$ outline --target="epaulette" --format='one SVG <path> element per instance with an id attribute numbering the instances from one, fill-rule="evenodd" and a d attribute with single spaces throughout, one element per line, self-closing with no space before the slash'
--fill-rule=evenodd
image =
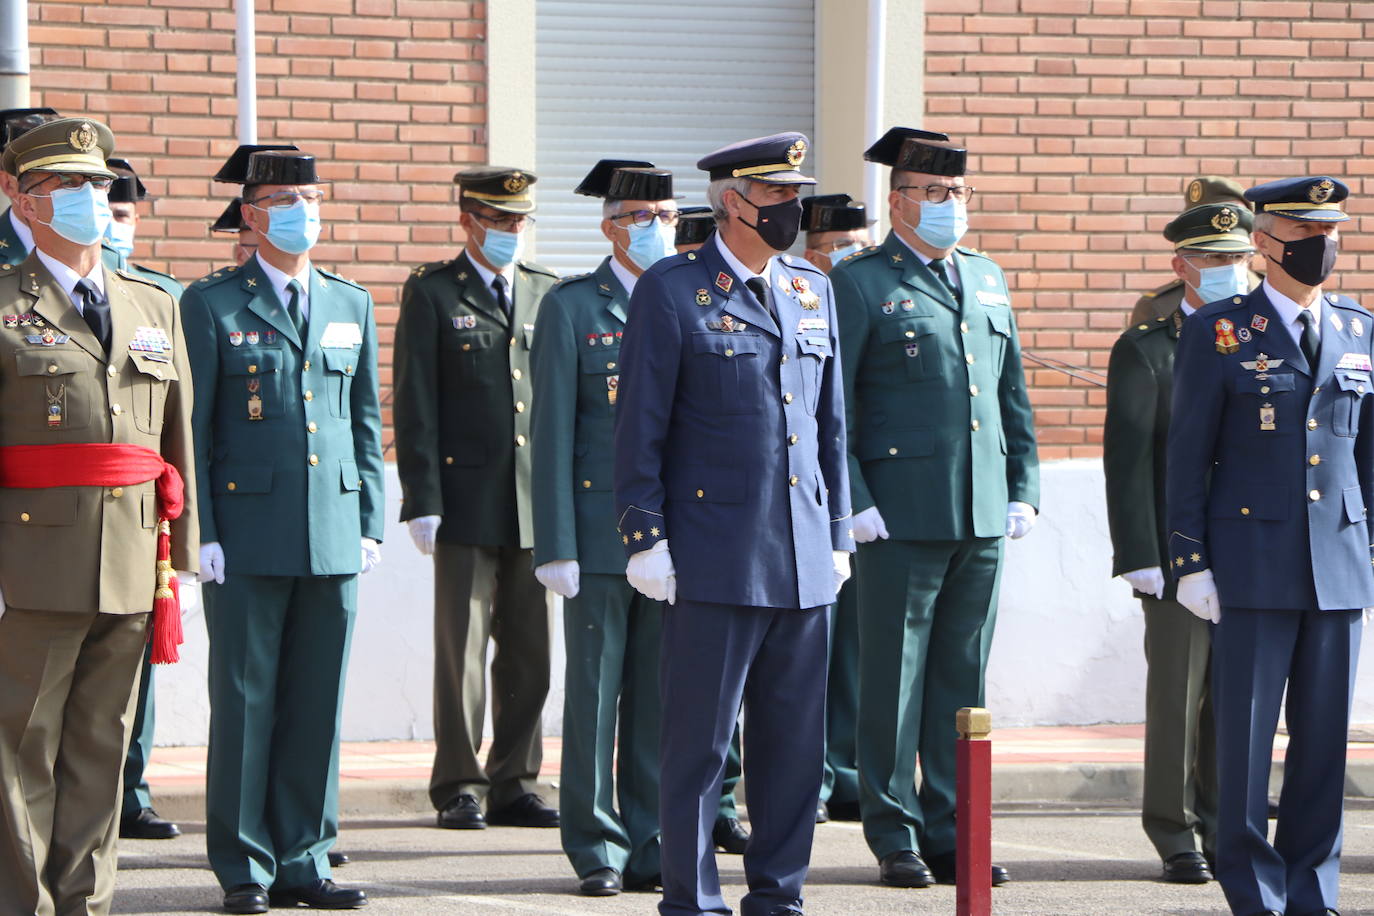
<path id="1" fill-rule="evenodd" d="M 671 255 L 654 263 L 650 269 L 658 273 L 664 273 L 677 268 L 696 265 L 701 258 L 697 251 L 691 251 L 686 253 Z"/>
<path id="2" fill-rule="evenodd" d="M 1171 316 L 1162 316 L 1147 322 L 1143 322 L 1133 325 L 1125 330 L 1122 336 L 1134 338 L 1146 336 L 1152 332 L 1168 329 Z"/>
<path id="3" fill-rule="evenodd" d="M 992 260 L 991 256 L 977 249 L 963 246 L 957 246 L 957 250 L 962 254 L 974 256 L 990 260 Z"/>
<path id="4" fill-rule="evenodd" d="M 560 278 L 553 288 L 559 289 L 575 282 L 585 280 L 593 276 L 591 271 L 582 273 L 571 275 Z"/>
<path id="5" fill-rule="evenodd" d="M 1370 314 L 1369 310 L 1350 297 L 1335 293 L 1326 295 L 1327 302 L 1332 305 L 1360 312 L 1366 314 Z"/>
<path id="6" fill-rule="evenodd" d="M 438 272 L 448 267 L 453 263 L 452 259 L 425 263 L 418 265 L 411 270 L 411 275 L 415 277 L 422 277 L 429 273 L 433 273 Z"/>
<path id="7" fill-rule="evenodd" d="M 153 287 L 162 291 L 162 287 L 152 280 L 141 276 L 125 268 L 120 268 L 116 270 L 118 276 L 124 279 Z M 148 271 L 151 273 L 158 273 L 154 271 Z"/>
<path id="8" fill-rule="evenodd" d="M 825 276 L 825 272 L 816 267 L 804 258 L 784 254 L 779 257 L 785 266 L 794 269 L 802 269 Z"/>
<path id="9" fill-rule="evenodd" d="M 317 268 L 321 274 L 329 278 L 353 287 L 363 292 L 367 292 L 365 287 L 353 280 L 323 269 Z"/>
<path id="10" fill-rule="evenodd" d="M 233 268 L 221 268 L 206 276 L 195 281 L 192 285 L 197 288 L 204 288 L 216 285 L 230 279 L 236 279 L 237 267 Z"/>
<path id="11" fill-rule="evenodd" d="M 153 275 L 164 278 L 180 285 L 180 281 L 171 274 L 153 269 L 140 264 L 129 263 L 129 268 L 145 274 Z M 237 269 L 236 267 L 231 267 L 226 269 L 232 271 Z"/>
<path id="12" fill-rule="evenodd" d="M 1182 285 L 1183 282 L 1180 278 L 1165 284 L 1141 295 L 1141 300 L 1147 300 L 1152 299 L 1171 291 Z"/>
<path id="13" fill-rule="evenodd" d="M 553 270 L 533 262 L 522 260 L 516 262 L 519 267 L 529 271 L 542 274 L 557 279 L 558 275 Z"/>
<path id="14" fill-rule="evenodd" d="M 1247 308 L 1248 295 L 1238 295 L 1232 297 L 1212 302 L 1194 312 L 1192 316 L 1210 316 Z"/>

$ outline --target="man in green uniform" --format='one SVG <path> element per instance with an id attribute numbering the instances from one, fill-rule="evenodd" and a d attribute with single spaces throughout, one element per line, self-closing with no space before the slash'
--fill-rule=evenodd
<path id="1" fill-rule="evenodd" d="M 865 152 L 865 159 L 892 166 L 888 203 L 892 230 L 882 244 L 847 257 L 831 274 L 839 314 L 859 588 L 860 670 L 857 752 L 863 827 L 885 884 L 911 888 L 955 881 L 955 713 L 959 707 L 982 705 L 988 646 L 995 618 L 1004 536 L 1022 537 L 1034 522 L 1039 488 L 1038 460 L 1009 291 L 1001 269 L 987 256 L 957 245 L 968 225 L 967 204 L 974 190 L 964 180 L 966 154 L 942 134 L 895 127 Z M 913 785 L 918 754 L 922 776 L 919 796 Z M 1006 871 L 994 865 L 993 883 L 1005 882 Z"/>
<path id="2" fill-rule="evenodd" d="M 12 204 L 0 216 L 0 265 L 19 265 L 34 248 L 32 234 L 22 214 Z M 58 112 L 50 108 L 19 108 L 0 110 L 0 155 L 4 152 L 8 144 L 29 130 L 59 118 Z M 13 201 L 19 192 L 19 179 L 0 169 L 0 194 Z"/>
<path id="3" fill-rule="evenodd" d="M 457 258 L 416 266 L 404 286 L 395 338 L 394 415 L 398 468 L 403 494 L 401 514 L 419 551 L 435 556 L 435 613 L 434 727 L 437 747 L 429 791 L 440 828 L 481 829 L 488 823 L 535 827 L 558 827 L 558 813 L 535 793 L 542 756 L 541 715 L 549 684 L 551 621 L 544 589 L 534 577 L 532 551 L 529 354 L 540 300 L 557 279 L 555 273 L 519 257 L 534 206 L 529 190 L 537 177 L 522 169 L 482 166 L 458 172 L 460 223 L 469 242 Z M 493 739 L 484 769 L 479 760 L 486 702 L 487 640 L 497 647 L 491 663 Z"/>
<path id="4" fill-rule="evenodd" d="M 1235 180 L 1217 176 L 1200 176 L 1190 181 L 1184 191 L 1184 209 L 1214 204 L 1229 204 L 1249 210 L 1253 207 L 1243 196 L 1243 188 Z M 1169 282 L 1141 296 L 1132 308 L 1128 328 L 1152 322 L 1160 318 L 1169 318 L 1178 310 L 1184 297 L 1185 285 L 1182 279 L 1176 277 Z M 1248 289 L 1252 289 L 1261 282 L 1262 276 L 1250 269 L 1249 274 L 1250 281 Z"/>
<path id="5" fill-rule="evenodd" d="M 613 895 L 625 887 L 652 887 L 659 874 L 658 765 L 658 665 L 661 604 L 638 594 L 625 580 L 623 547 L 617 534 L 612 492 L 612 437 L 617 395 L 620 342 L 630 296 L 639 275 L 656 261 L 672 253 L 678 209 L 672 195 L 672 174 L 643 161 L 602 159 L 575 189 L 575 193 L 604 199 L 600 229 L 613 249 L 594 272 L 559 281 L 543 299 L 531 360 L 533 372 L 533 494 L 536 578 L 564 599 L 566 666 L 560 794 L 562 846 L 581 881 L 580 892 L 591 897 Z"/>
<path id="6" fill-rule="evenodd" d="M 259 253 L 241 268 L 224 268 L 190 285 L 181 301 L 198 395 L 194 415 L 198 474 L 201 481 L 201 566 L 210 649 L 211 720 L 207 778 L 207 849 L 229 913 L 265 913 L 270 905 L 352 909 L 367 902 L 362 891 L 335 886 L 326 854 L 336 839 L 338 818 L 338 750 L 344 677 L 357 602 L 357 576 L 379 563 L 384 500 L 373 303 L 367 290 L 313 265 L 308 254 L 320 235 L 321 191 L 313 157 L 296 151 L 260 151 L 248 161 L 242 217 L 259 237 Z"/>
<path id="7" fill-rule="evenodd" d="M 243 224 L 241 216 L 242 199 L 236 196 L 227 204 L 225 209 L 210 227 L 212 233 L 234 234 L 235 238 L 232 251 L 235 264 L 241 266 L 257 252 L 256 237 L 248 227 Z"/>
<path id="8" fill-rule="evenodd" d="M 1142 809 L 1143 828 L 1162 859 L 1164 880 L 1176 883 L 1206 883 L 1212 876 L 1208 861 L 1215 858 L 1217 785 L 1215 735 L 1209 686 L 1210 632 L 1208 621 L 1197 618 L 1175 600 L 1176 586 L 1165 573 L 1168 542 L 1165 524 L 1165 458 L 1173 383 L 1174 356 L 1184 319 L 1209 302 L 1246 294 L 1250 288 L 1247 266 L 1254 250 L 1250 240 L 1253 218 L 1248 202 L 1229 201 L 1190 207 L 1168 224 L 1163 234 L 1175 247 L 1173 266 L 1183 292 L 1179 306 L 1172 314 L 1151 318 L 1127 330 L 1114 345 L 1110 359 L 1103 447 L 1108 516 L 1114 549 L 1113 572 L 1128 582 L 1144 606 L 1147 662 L 1145 764 Z"/>
<path id="9" fill-rule="evenodd" d="M 129 162 L 123 159 L 112 159 L 107 164 L 117 177 L 112 185 L 110 193 L 110 205 L 113 218 L 106 232 L 104 250 L 107 261 L 113 257 L 117 260 L 117 265 L 161 287 L 178 300 L 185 287 L 169 274 L 132 262 L 139 216 L 138 204 L 147 198 L 146 188 Z"/>

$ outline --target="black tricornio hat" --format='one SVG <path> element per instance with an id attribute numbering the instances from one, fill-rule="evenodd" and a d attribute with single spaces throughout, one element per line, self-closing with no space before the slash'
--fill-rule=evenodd
<path id="1" fill-rule="evenodd" d="M 711 207 L 681 207 L 675 235 L 675 246 L 704 243 L 710 236 L 715 227 Z"/>
<path id="2" fill-rule="evenodd" d="M 867 223 L 865 204 L 854 201 L 849 194 L 817 195 L 803 199 L 802 230 L 808 232 L 847 231 L 866 228 Z"/>
<path id="3" fill-rule="evenodd" d="M 210 228 L 210 232 L 238 232 L 245 228 L 241 215 L 242 197 L 234 197 Z"/>
<path id="4" fill-rule="evenodd" d="M 602 198 L 606 198 L 611 185 L 613 174 L 619 169 L 651 169 L 656 168 L 652 162 L 636 160 L 600 159 L 574 189 L 574 193 L 581 195 Z"/>
<path id="5" fill-rule="evenodd" d="M 247 172 L 249 160 L 253 153 L 262 151 L 281 150 L 298 150 L 297 146 L 290 144 L 267 145 L 259 144 L 243 144 L 238 147 L 225 162 L 214 176 L 213 181 L 221 182 L 243 184 L 247 181 Z"/>
<path id="6" fill-rule="evenodd" d="M 316 172 L 316 161 L 313 155 L 296 151 L 273 150 L 255 152 L 249 158 L 245 185 L 305 185 L 322 183 Z"/>
<path id="7" fill-rule="evenodd" d="M 864 152 L 865 160 L 889 166 L 896 169 L 948 176 L 965 175 L 967 151 L 952 144 L 947 134 L 902 127 L 893 127 Z"/>
<path id="8" fill-rule="evenodd" d="M 147 190 L 128 161 L 120 158 L 107 159 L 107 167 L 117 176 L 112 183 L 108 193 L 108 203 L 136 203 L 147 198 Z"/>
<path id="9" fill-rule="evenodd" d="M 0 151 L 13 139 L 42 124 L 60 117 L 54 109 L 46 107 L 39 108 L 19 108 L 0 110 Z"/>

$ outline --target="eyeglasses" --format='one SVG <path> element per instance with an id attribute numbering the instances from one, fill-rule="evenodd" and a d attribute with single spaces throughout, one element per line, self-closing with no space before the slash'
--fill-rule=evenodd
<path id="1" fill-rule="evenodd" d="M 108 190 L 112 185 L 113 179 L 101 176 L 92 176 L 79 174 L 53 173 L 32 184 L 29 191 L 22 192 L 34 196 L 47 196 L 33 194 L 32 189 L 37 188 L 45 184 L 50 180 L 55 180 L 57 184 L 54 190 L 67 190 L 76 189 L 88 184 L 97 190 Z"/>
<path id="2" fill-rule="evenodd" d="M 326 198 L 326 193 L 322 190 L 317 189 L 308 191 L 283 191 L 248 201 L 250 205 L 258 206 L 262 209 L 284 209 L 292 207 L 299 201 L 317 205 L 321 204 Z M 265 206 L 259 206 L 262 201 L 266 201 Z"/>
<path id="3" fill-rule="evenodd" d="M 953 187 L 932 184 L 924 186 L 901 186 L 896 189 L 909 199 L 914 201 L 918 199 L 905 193 L 909 190 L 923 191 L 925 201 L 933 203 L 943 203 L 952 196 L 958 200 L 966 203 L 970 201 L 975 191 L 975 187 L 963 185 Z"/>
<path id="4" fill-rule="evenodd" d="M 679 212 L 676 208 L 655 210 L 643 209 L 621 213 L 611 218 L 613 222 L 627 220 L 637 228 L 646 228 L 652 225 L 655 219 L 664 225 L 671 227 L 676 225 L 679 219 Z"/>
<path id="5" fill-rule="evenodd" d="M 1200 268 L 1206 267 L 1231 266 L 1248 262 L 1252 256 L 1254 252 L 1213 252 L 1205 254 L 1186 254 L 1182 255 L 1184 259 L 1194 266 Z"/>
<path id="6" fill-rule="evenodd" d="M 813 249 L 823 254 L 828 254 L 836 250 L 854 245 L 866 245 L 866 241 L 847 237 L 833 240 L 829 242 L 821 243 L 813 247 Z"/>
<path id="7" fill-rule="evenodd" d="M 473 212 L 473 217 L 487 225 L 500 231 L 511 232 L 518 232 L 522 230 L 528 225 L 532 225 L 536 223 L 535 217 L 528 215 L 514 215 L 502 217 L 490 217 L 484 214 Z"/>

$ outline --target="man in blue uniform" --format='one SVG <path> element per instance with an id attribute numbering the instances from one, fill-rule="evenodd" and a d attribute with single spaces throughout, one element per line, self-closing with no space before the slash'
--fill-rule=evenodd
<path id="1" fill-rule="evenodd" d="M 1208 304 L 1185 322 L 1176 356 L 1172 425 L 1168 436 L 1168 555 L 1181 605 L 1214 624 L 1212 676 L 1220 780 L 1216 876 L 1237 916 L 1321 916 L 1336 911 L 1347 732 L 1361 633 L 1361 610 L 1374 604 L 1368 507 L 1374 490 L 1374 319 L 1354 301 L 1322 290 L 1335 262 L 1347 186 L 1333 178 L 1318 176 L 1269 182 L 1245 192 L 1256 208 L 1253 242 L 1268 264 L 1265 282 L 1252 291 Z M 1286 686 L 1289 737 L 1274 842 L 1267 840 L 1267 791 L 1273 738 Z"/>
<path id="2" fill-rule="evenodd" d="M 744 862 L 750 890 L 741 907 L 744 916 L 800 914 L 822 775 L 828 607 L 848 573 L 852 539 L 844 445 L 844 416 L 833 303 L 825 276 L 802 260 L 781 256 L 801 229 L 797 187 L 815 183 L 798 171 L 808 144 L 800 133 L 784 133 L 723 147 L 697 164 L 711 176 L 707 194 L 716 218 L 717 236 L 698 251 L 666 258 L 645 272 L 636 283 L 622 349 L 615 447 L 615 493 L 619 532 L 629 558 L 626 574 L 632 586 L 653 600 L 665 600 L 661 659 L 661 726 L 662 916 L 731 912 L 721 897 L 711 842 L 727 749 L 743 701 L 753 832 Z"/>

